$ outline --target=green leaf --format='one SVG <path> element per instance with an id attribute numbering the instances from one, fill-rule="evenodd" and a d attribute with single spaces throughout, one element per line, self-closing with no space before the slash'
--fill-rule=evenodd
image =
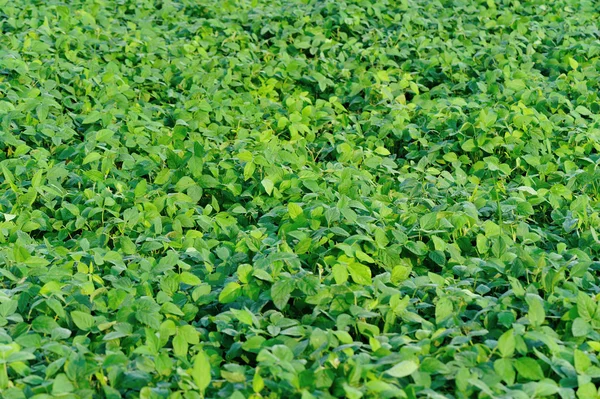
<path id="1" fill-rule="evenodd" d="M 139 321 L 145 325 L 157 330 L 160 326 L 162 318 L 160 314 L 159 315 L 160 307 L 151 297 L 143 296 L 145 297 L 138 298 L 135 303 L 136 309 L 135 314 L 135 318 Z"/>
<path id="2" fill-rule="evenodd" d="M 573 321 L 572 330 L 572 332 L 573 336 L 578 337 L 582 337 L 587 336 L 591 331 L 592 333 L 592 326 L 586 321 L 583 318 L 579 317 Z"/>
<path id="3" fill-rule="evenodd" d="M 242 323 L 251 326 L 254 324 L 253 321 L 253 314 L 249 311 L 246 309 L 239 310 L 237 309 L 231 309 L 231 311 L 238 320 Z"/>
<path id="4" fill-rule="evenodd" d="M 583 106 L 580 105 L 576 107 L 575 111 L 581 115 L 583 115 L 588 116 L 592 114 L 590 111 L 590 110 Z"/>
<path id="5" fill-rule="evenodd" d="M 525 379 L 537 381 L 543 379 L 544 377 L 542 369 L 538 363 L 534 359 L 526 357 L 515 359 L 514 366 L 521 377 L 525 378 Z"/>
<path id="6" fill-rule="evenodd" d="M 100 121 L 101 116 L 100 112 L 96 111 L 92 111 L 89 115 L 84 118 L 82 122 L 84 124 L 91 124 L 97 122 L 99 119 Z"/>
<path id="7" fill-rule="evenodd" d="M 525 81 L 521 79 L 517 79 L 513 80 L 510 80 L 506 82 L 506 87 L 513 90 L 518 91 L 523 90 L 527 87 Z"/>
<path id="8" fill-rule="evenodd" d="M 84 158 L 83 163 L 83 165 L 99 160 L 102 158 L 102 155 L 96 152 L 91 152 Z"/>
<path id="9" fill-rule="evenodd" d="M 568 61 L 571 68 L 575 70 L 576 69 L 578 68 L 579 64 L 576 60 L 571 57 L 568 57 Z"/>
<path id="10" fill-rule="evenodd" d="M 200 334 L 199 333 L 193 326 L 189 325 L 185 325 L 178 328 L 178 335 L 182 336 L 188 343 L 194 345 L 199 343 Z"/>
<path id="11" fill-rule="evenodd" d="M 365 285 L 372 285 L 371 274 L 371 269 L 366 266 L 356 262 L 352 262 L 347 265 L 347 269 L 353 281 L 358 284 Z"/>
<path id="12" fill-rule="evenodd" d="M 348 279 L 348 270 L 346 266 L 338 263 L 339 264 L 335 264 L 332 268 L 332 273 L 334 277 L 336 284 L 344 284 Z"/>
<path id="13" fill-rule="evenodd" d="M 174 354 L 177 356 L 186 356 L 188 352 L 188 343 L 184 337 L 180 334 L 177 334 L 173 339 L 173 346 Z"/>
<path id="14" fill-rule="evenodd" d="M 461 144 L 461 148 L 466 152 L 470 152 L 474 151 L 476 147 L 475 143 L 473 139 L 468 139 Z"/>
<path id="15" fill-rule="evenodd" d="M 545 312 L 542 299 L 537 296 L 533 296 L 529 295 L 525 298 L 529 307 L 528 318 L 532 325 L 536 326 L 540 326 L 544 322 L 545 318 Z"/>
<path id="16" fill-rule="evenodd" d="M 19 192 L 19 191 L 15 183 L 15 179 L 13 174 L 12 173 L 6 166 L 4 163 L 0 163 L 1 170 L 2 170 L 5 181 L 9 183 L 10 188 L 16 193 Z"/>
<path id="17" fill-rule="evenodd" d="M 219 302 L 225 304 L 230 303 L 236 300 L 241 294 L 241 286 L 236 282 L 229 282 L 223 289 L 219 295 Z"/>
<path id="18" fill-rule="evenodd" d="M 73 385 L 69 380 L 66 375 L 61 373 L 56 376 L 52 385 L 52 395 L 61 395 L 70 393 L 74 391 L 75 389 Z"/>
<path id="19" fill-rule="evenodd" d="M 435 315 L 436 323 L 439 324 L 446 320 L 453 314 L 454 308 L 452 301 L 446 297 L 442 297 L 437 301 L 435 309 Z"/>
<path id="20" fill-rule="evenodd" d="M 408 376 L 412 374 L 417 371 L 419 366 L 415 361 L 411 360 L 405 360 L 400 362 L 388 370 L 386 370 L 386 374 L 396 378 L 400 378 Z"/>
<path id="21" fill-rule="evenodd" d="M 412 265 L 411 265 L 407 263 L 407 264 L 395 266 L 392 270 L 391 277 L 391 281 L 395 284 L 399 284 L 403 281 L 407 280 L 410 276 L 410 274 L 412 270 Z"/>
<path id="22" fill-rule="evenodd" d="M 111 130 L 107 129 L 102 129 L 96 132 L 96 141 L 101 142 L 105 142 L 109 140 L 114 134 L 115 133 Z"/>
<path id="23" fill-rule="evenodd" d="M 494 370 L 507 384 L 511 385 L 515 382 L 516 375 L 515 371 L 513 367 L 513 360 L 506 358 L 497 359 L 494 363 Z"/>
<path id="24" fill-rule="evenodd" d="M 257 367 L 254 374 L 252 382 L 252 388 L 255 393 L 259 393 L 263 390 L 265 386 L 264 379 L 260 376 L 259 371 L 260 373 L 260 369 Z"/>
<path id="25" fill-rule="evenodd" d="M 419 220 L 420 225 L 421 229 L 426 230 L 430 230 L 434 229 L 435 226 L 437 221 L 437 212 L 432 212 L 422 216 Z"/>
<path id="26" fill-rule="evenodd" d="M 265 281 L 272 282 L 273 282 L 273 278 L 266 270 L 260 269 L 254 269 L 252 275 L 258 279 Z"/>
<path id="27" fill-rule="evenodd" d="M 293 203 L 289 203 L 288 206 L 288 212 L 292 220 L 295 220 L 303 214 L 303 211 L 301 207 L 297 204 Z"/>
<path id="28" fill-rule="evenodd" d="M 576 370 L 579 374 L 583 374 L 592 366 L 592 362 L 590 358 L 585 352 L 581 351 L 582 350 L 575 349 L 574 354 L 574 365 Z"/>
<path id="29" fill-rule="evenodd" d="M 192 375 L 194 381 L 199 390 L 203 394 L 210 384 L 211 380 L 211 366 L 208 358 L 206 354 L 202 349 L 195 356 L 191 375 Z"/>
<path id="30" fill-rule="evenodd" d="M 182 272 L 180 275 L 180 282 L 186 284 L 194 286 L 201 284 L 201 282 L 200 278 L 199 278 L 193 274 L 188 272 Z"/>
<path id="31" fill-rule="evenodd" d="M 288 279 L 283 279 L 275 282 L 271 288 L 271 297 L 275 305 L 278 309 L 282 309 L 285 307 L 291 296 L 291 294 L 294 289 L 294 284 L 292 280 Z"/>
<path id="32" fill-rule="evenodd" d="M 514 330 L 510 329 L 501 336 L 498 341 L 498 348 L 501 355 L 506 358 L 512 357 L 515 351 L 516 345 L 516 341 L 514 335 Z"/>
<path id="33" fill-rule="evenodd" d="M 426 244 L 421 241 L 413 242 L 415 241 L 410 241 L 405 244 L 407 249 L 414 254 L 418 256 L 423 256 L 427 254 L 428 250 Z"/>
<path id="34" fill-rule="evenodd" d="M 86 331 L 90 330 L 95 324 L 94 319 L 90 314 L 80 311 L 72 311 L 70 314 L 75 325 L 80 329 Z"/>
<path id="35" fill-rule="evenodd" d="M 585 321 L 590 322 L 595 316 L 597 307 L 595 303 L 589 296 L 584 293 L 580 291 L 577 298 L 577 308 L 579 316 Z"/>
<path id="36" fill-rule="evenodd" d="M 261 181 L 262 186 L 264 187 L 265 191 L 268 195 L 271 195 L 274 187 L 274 185 L 273 181 L 268 178 L 266 178 Z"/>

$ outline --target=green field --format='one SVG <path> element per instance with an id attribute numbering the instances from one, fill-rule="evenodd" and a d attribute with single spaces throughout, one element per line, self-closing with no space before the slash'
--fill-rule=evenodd
<path id="1" fill-rule="evenodd" d="M 600 2 L 589 0 L 216 0 L 194 1 L 108 0 L 72 1 L 0 0 L 0 398 L 5 399 L 102 399 L 297 398 L 598 399 L 600 382 Z"/>

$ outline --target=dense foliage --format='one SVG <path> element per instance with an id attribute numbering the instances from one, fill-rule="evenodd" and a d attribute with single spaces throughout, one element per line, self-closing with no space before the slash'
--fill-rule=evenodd
<path id="1" fill-rule="evenodd" d="M 600 4 L 593 0 L 218 0 L 199 1 L 101 0 L 83 2 L 0 0 L 0 394 L 2 398 L 303 398 L 599 398 L 600 369 L 599 251 L 600 207 Z"/>

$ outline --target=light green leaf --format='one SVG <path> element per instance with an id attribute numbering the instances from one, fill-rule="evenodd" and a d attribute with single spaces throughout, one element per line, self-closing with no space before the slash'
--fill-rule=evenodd
<path id="1" fill-rule="evenodd" d="M 186 356 L 188 352 L 188 343 L 185 339 L 181 334 L 177 334 L 173 339 L 173 346 L 174 354 L 177 356 Z"/>
<path id="2" fill-rule="evenodd" d="M 219 302 L 225 304 L 230 303 L 236 300 L 240 296 L 241 292 L 241 286 L 236 282 L 229 282 L 223 289 L 219 295 Z"/>
<path id="3" fill-rule="evenodd" d="M 302 209 L 298 204 L 294 203 L 289 203 L 288 206 L 288 212 L 292 220 L 295 220 L 304 213 Z"/>
<path id="4" fill-rule="evenodd" d="M 514 336 L 514 332 L 511 328 L 501 336 L 498 341 L 498 348 L 502 356 L 506 358 L 512 357 L 515 351 L 516 341 Z"/>
<path id="5" fill-rule="evenodd" d="M 526 301 L 529 307 L 528 318 L 533 326 L 539 326 L 544 323 L 545 317 L 545 312 L 542 299 L 537 296 L 528 295 L 526 298 Z"/>
<path id="6" fill-rule="evenodd" d="M 332 268 L 332 273 L 334 277 L 336 284 L 344 284 L 348 279 L 348 270 L 346 266 L 338 263 L 339 264 L 335 264 Z"/>
<path id="7" fill-rule="evenodd" d="M 411 360 L 405 360 L 397 364 L 390 369 L 385 372 L 387 374 L 393 377 L 400 378 L 408 376 L 418 370 L 418 365 L 415 361 Z"/>
<path id="8" fill-rule="evenodd" d="M 265 190 L 268 195 L 271 195 L 272 191 L 273 191 L 274 185 L 273 181 L 268 178 L 264 178 L 261 182 L 261 183 Z"/>
<path id="9" fill-rule="evenodd" d="M 90 330 L 95 324 L 94 319 L 90 314 L 80 311 L 72 311 L 70 314 L 75 325 L 80 329 L 86 331 Z"/>
<path id="10" fill-rule="evenodd" d="M 365 285 L 371 285 L 372 283 L 371 276 L 371 272 L 370 268 L 357 262 L 353 262 L 347 265 L 347 270 L 348 270 L 353 281 L 358 284 Z"/>
<path id="11" fill-rule="evenodd" d="M 196 385 L 200 391 L 204 394 L 206 388 L 210 385 L 211 379 L 211 366 L 208 358 L 206 353 L 201 349 L 195 357 L 192 372 L 192 376 Z"/>

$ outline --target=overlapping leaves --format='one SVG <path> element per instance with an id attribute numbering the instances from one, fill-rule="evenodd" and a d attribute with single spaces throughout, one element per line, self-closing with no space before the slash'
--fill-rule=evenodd
<path id="1" fill-rule="evenodd" d="M 594 1 L 278 1 L 197 2 L 185 1 L 0 2 L 0 363 L 0 393 L 3 398 L 106 398 L 293 397 L 598 398 L 600 310 L 598 303 L 599 200 L 598 184 L 600 47 L 596 25 L 600 10 Z"/>

